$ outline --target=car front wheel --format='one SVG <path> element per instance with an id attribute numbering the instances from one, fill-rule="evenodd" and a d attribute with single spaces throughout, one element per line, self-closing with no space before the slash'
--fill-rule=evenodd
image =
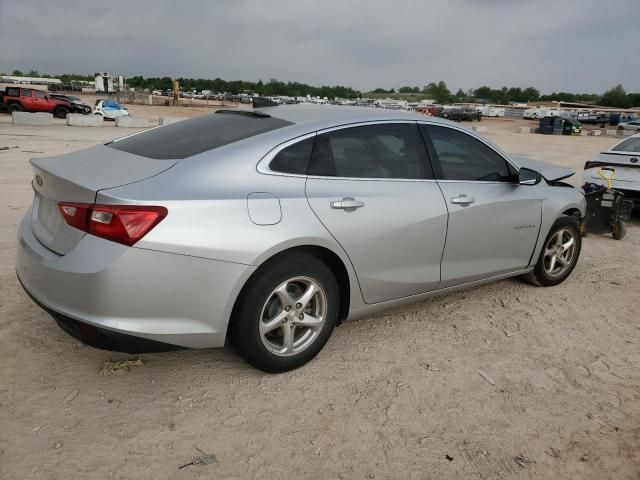
<path id="1" fill-rule="evenodd" d="M 229 330 L 229 340 L 234 349 L 249 363 L 259 369 L 268 372 L 284 372 L 300 367 L 315 357 L 327 342 L 337 322 L 338 316 L 339 291 L 335 277 L 327 265 L 314 256 L 304 253 L 295 253 L 268 261 L 246 285 L 237 303 Z"/>
<path id="2" fill-rule="evenodd" d="M 525 279 L 538 286 L 553 286 L 562 283 L 572 272 L 578 260 L 581 249 L 581 235 L 578 221 L 574 217 L 563 216 L 554 223 L 546 239 L 539 257 L 533 271 L 525 275 Z"/>

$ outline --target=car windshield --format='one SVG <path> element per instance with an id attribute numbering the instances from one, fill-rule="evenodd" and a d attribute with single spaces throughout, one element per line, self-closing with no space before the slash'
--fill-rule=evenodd
<path id="1" fill-rule="evenodd" d="M 633 137 L 628 139 L 627 139 L 617 145 L 610 150 L 612 151 L 619 152 L 640 153 L 640 137 Z"/>
<path id="2" fill-rule="evenodd" d="M 103 102 L 103 108 L 119 109 L 123 109 L 122 105 L 120 105 L 117 101 L 111 100 L 106 100 L 104 101 Z"/>
<path id="3" fill-rule="evenodd" d="M 290 125 L 291 122 L 265 115 L 261 115 L 250 112 L 237 112 L 221 111 L 216 113 L 192 118 L 121 139 L 107 144 L 111 148 L 154 159 L 183 159 L 222 146 L 263 133 Z"/>

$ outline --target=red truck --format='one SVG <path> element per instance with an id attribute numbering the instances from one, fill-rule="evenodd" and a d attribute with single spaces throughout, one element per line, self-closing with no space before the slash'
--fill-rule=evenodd
<path id="1" fill-rule="evenodd" d="M 10 113 L 15 111 L 36 112 L 44 112 L 53 113 L 55 117 L 65 118 L 69 112 L 73 111 L 73 108 L 69 101 L 58 98 L 53 98 L 45 91 L 34 89 L 18 87 L 6 87 L 4 92 L 0 92 L 0 111 L 5 110 Z"/>

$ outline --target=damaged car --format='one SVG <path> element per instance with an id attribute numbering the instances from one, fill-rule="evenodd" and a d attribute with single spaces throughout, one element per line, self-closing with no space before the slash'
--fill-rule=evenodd
<path id="1" fill-rule="evenodd" d="M 584 168 L 584 182 L 595 184 L 614 189 L 624 194 L 625 198 L 633 201 L 637 207 L 640 202 L 640 133 L 625 139 L 606 151 L 602 152 L 590 161 L 586 162 Z"/>
<path id="2" fill-rule="evenodd" d="M 586 212 L 583 192 L 561 181 L 574 172 L 565 168 L 510 156 L 472 131 L 450 121 L 407 112 L 353 107 L 289 105 L 244 111 L 225 110 L 157 128 L 69 154 L 32 160 L 34 201 L 19 227 L 16 271 L 23 288 L 66 332 L 93 346 L 129 352 L 183 348 L 221 347 L 228 343 L 251 365 L 268 372 L 281 372 L 303 366 L 320 352 L 338 324 L 405 304 L 518 275 L 538 286 L 549 287 L 565 282 L 577 264 L 581 249 L 580 220 Z"/>

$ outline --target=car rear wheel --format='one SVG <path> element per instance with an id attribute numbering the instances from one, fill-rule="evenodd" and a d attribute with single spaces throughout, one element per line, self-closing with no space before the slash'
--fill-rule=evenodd
<path id="1" fill-rule="evenodd" d="M 9 113 L 15 112 L 19 112 L 23 110 L 22 106 L 19 104 L 16 103 L 12 103 L 8 105 L 7 109 Z"/>
<path id="2" fill-rule="evenodd" d="M 54 112 L 54 115 L 59 118 L 66 118 L 67 114 L 69 113 L 69 109 L 67 107 L 61 106 L 59 107 L 57 107 Z"/>
<path id="3" fill-rule="evenodd" d="M 237 303 L 229 330 L 229 341 L 234 348 L 250 365 L 267 372 L 284 372 L 300 367 L 315 357 L 327 342 L 338 319 L 339 290 L 336 280 L 328 266 L 315 257 L 304 253 L 297 253 L 269 261 L 246 285 Z"/>
<path id="4" fill-rule="evenodd" d="M 525 275 L 525 279 L 538 286 L 553 286 L 562 283 L 572 272 L 580 255 L 581 247 L 581 235 L 578 221 L 574 217 L 563 216 L 554 223 L 546 239 L 539 257 L 533 271 Z"/>

